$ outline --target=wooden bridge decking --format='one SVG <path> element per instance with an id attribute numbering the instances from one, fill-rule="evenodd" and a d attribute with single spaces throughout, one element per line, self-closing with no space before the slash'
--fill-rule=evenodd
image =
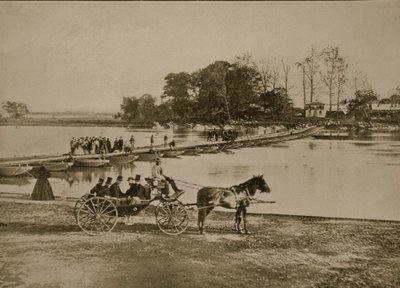
<path id="1" fill-rule="evenodd" d="M 322 128 L 313 126 L 306 128 L 262 135 L 238 138 L 235 142 L 244 143 L 254 141 L 261 141 L 274 142 L 287 141 L 305 137 L 310 135 Z M 0 158 L 0 166 L 11 165 L 23 165 L 54 161 L 67 161 L 72 157 L 67 153 L 62 155 L 39 155 L 19 157 Z M 175 148 L 178 150 L 192 149 L 196 147 L 207 147 L 217 145 L 222 145 L 226 143 L 226 141 L 219 140 L 221 141 L 199 141 L 191 143 L 187 143 Z M 90 159 L 116 156 L 125 155 L 125 152 L 112 152 L 114 153 L 101 154 L 72 155 L 73 159 Z M 133 153 L 136 155 L 143 154 L 149 152 L 151 146 L 147 146 L 143 147 L 139 147 L 134 149 Z M 153 146 L 153 150 L 160 152 L 169 151 L 169 147 L 164 147 L 162 144 L 157 146 Z"/>

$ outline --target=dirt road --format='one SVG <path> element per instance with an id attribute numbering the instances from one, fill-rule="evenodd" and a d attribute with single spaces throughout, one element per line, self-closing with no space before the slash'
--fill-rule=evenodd
<path id="1" fill-rule="evenodd" d="M 264 215 L 249 215 L 249 221 L 253 234 L 249 236 L 235 234 L 232 230 L 233 217 L 231 213 L 213 212 L 207 222 L 208 230 L 207 235 L 197 235 L 195 212 L 191 212 L 191 223 L 188 231 L 178 237 L 161 234 L 154 223 L 154 217 L 148 212 L 143 213 L 132 226 L 118 224 L 115 230 L 106 236 L 94 237 L 85 235 L 74 222 L 71 207 L 58 205 L 20 204 L 0 201 L 0 287 L 142 287 L 356 287 L 400 287 L 400 223 L 392 222 L 341 220 Z"/>

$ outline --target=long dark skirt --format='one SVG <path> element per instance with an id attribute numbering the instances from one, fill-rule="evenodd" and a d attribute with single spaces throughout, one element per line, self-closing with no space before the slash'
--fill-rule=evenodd
<path id="1" fill-rule="evenodd" d="M 47 177 L 39 176 L 34 187 L 31 197 L 32 200 L 54 200 L 54 197 L 52 189 L 48 180 Z"/>

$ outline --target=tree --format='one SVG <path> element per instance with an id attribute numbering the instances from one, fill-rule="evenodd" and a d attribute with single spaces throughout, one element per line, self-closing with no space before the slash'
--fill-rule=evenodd
<path id="1" fill-rule="evenodd" d="M 322 56 L 325 67 L 325 71 L 322 72 L 321 75 L 323 82 L 327 87 L 329 92 L 329 110 L 331 113 L 332 109 L 332 100 L 334 84 L 335 80 L 336 80 L 339 55 L 339 51 L 338 47 L 327 47 L 322 51 L 321 56 Z"/>
<path id="2" fill-rule="evenodd" d="M 267 61 L 265 59 L 261 59 L 251 64 L 258 73 L 259 78 L 258 79 L 261 84 L 261 88 L 264 93 L 271 90 L 275 89 L 277 87 L 279 78 L 280 76 L 278 65 L 277 65 L 275 60 L 271 60 Z"/>
<path id="3" fill-rule="evenodd" d="M 296 62 L 296 66 L 300 68 L 302 72 L 302 79 L 303 97 L 303 109 L 305 110 L 306 105 L 306 78 L 305 65 L 305 61 L 301 62 Z M 304 110 L 304 114 L 305 112 Z"/>
<path id="4" fill-rule="evenodd" d="M 344 58 L 340 57 L 339 56 L 338 60 L 336 80 L 335 84 L 336 88 L 337 100 L 337 111 L 339 111 L 339 107 L 344 90 L 345 85 L 348 80 L 347 75 L 348 64 L 346 63 Z"/>
<path id="5" fill-rule="evenodd" d="M 15 102 L 7 101 L 2 107 L 9 115 L 11 118 L 18 119 L 23 118 L 27 113 L 28 115 L 29 111 L 26 104 L 24 103 L 19 103 Z"/>
<path id="6" fill-rule="evenodd" d="M 150 122 L 156 121 L 156 104 L 155 106 L 156 98 L 149 94 L 143 94 L 138 100 L 139 105 L 140 109 L 139 111 L 141 120 L 148 123 Z"/>
<path id="7" fill-rule="evenodd" d="M 367 75 L 361 71 L 357 70 L 353 73 L 353 74 L 351 78 L 352 82 L 352 87 L 354 92 L 354 96 L 358 91 L 368 90 L 371 89 L 371 85 L 369 83 Z"/>
<path id="8" fill-rule="evenodd" d="M 304 66 L 304 72 L 309 84 L 308 85 L 310 89 L 310 102 L 313 102 L 316 89 L 318 83 L 317 76 L 319 69 L 319 56 L 315 48 L 313 46 L 310 51 L 308 56 L 302 62 Z"/>
<path id="9" fill-rule="evenodd" d="M 139 111 L 140 109 L 139 104 L 139 100 L 135 97 L 123 97 L 121 106 L 121 112 L 115 115 L 114 117 L 116 118 L 120 118 L 123 120 L 129 122 L 127 123 L 132 123 L 140 119 L 140 115 Z"/>
<path id="10" fill-rule="evenodd" d="M 290 107 L 292 106 L 290 99 L 288 99 L 286 95 L 287 93 L 284 88 L 277 88 L 270 91 L 265 92 L 260 95 L 260 98 L 265 98 L 267 103 L 265 108 L 270 111 L 272 117 L 278 120 L 285 120 L 288 118 L 289 114 Z"/>
<path id="11" fill-rule="evenodd" d="M 230 116 L 229 105 L 227 97 L 226 92 L 225 78 L 231 65 L 231 64 L 225 61 L 217 61 L 200 70 L 198 79 L 199 85 L 199 89 L 198 94 L 197 101 L 199 115 L 202 119 L 213 120 L 212 117 L 222 111 L 226 111 L 227 118 L 226 120 L 230 121 Z"/>
<path id="12" fill-rule="evenodd" d="M 369 89 L 365 90 L 357 90 L 355 99 L 351 99 L 348 103 L 348 111 L 349 109 L 348 115 L 353 116 L 358 120 L 368 121 L 369 123 L 370 119 L 369 113 L 371 110 L 371 104 L 373 101 L 377 101 L 378 96 L 373 90 Z"/>
<path id="13" fill-rule="evenodd" d="M 255 103 L 257 99 L 257 92 L 256 90 L 258 78 L 257 71 L 246 63 L 246 64 L 235 62 L 229 69 L 225 78 L 226 91 L 227 99 L 229 103 L 230 111 L 231 115 L 234 119 L 247 118 L 249 113 L 250 105 Z"/>
<path id="14" fill-rule="evenodd" d="M 285 63 L 283 59 L 281 59 L 283 74 L 283 85 L 282 85 L 286 92 L 287 97 L 289 98 L 289 90 L 294 86 L 289 86 L 289 78 L 290 66 L 286 63 Z"/>
<path id="15" fill-rule="evenodd" d="M 166 83 L 164 87 L 164 91 L 161 97 L 164 98 L 170 99 L 173 112 L 185 122 L 189 117 L 193 115 L 193 97 L 194 93 L 190 93 L 193 88 L 192 82 L 191 75 L 185 72 L 181 72 L 179 73 L 172 73 L 168 74 L 165 78 Z"/>

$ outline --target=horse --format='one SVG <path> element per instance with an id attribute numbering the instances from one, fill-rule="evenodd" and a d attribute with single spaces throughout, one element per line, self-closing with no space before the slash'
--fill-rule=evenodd
<path id="1" fill-rule="evenodd" d="M 214 187 L 205 187 L 200 189 L 197 193 L 197 200 L 196 204 L 198 208 L 198 225 L 200 234 L 203 234 L 204 230 L 204 224 L 206 216 L 217 206 L 219 206 L 230 209 L 236 209 L 235 222 L 235 229 L 238 233 L 242 233 L 240 226 L 242 216 L 243 218 L 244 233 L 250 234 L 247 228 L 247 223 L 246 218 L 247 212 L 247 208 L 250 204 L 250 199 L 251 201 L 258 190 L 262 193 L 268 193 L 272 191 L 262 176 L 264 175 L 254 176 L 252 178 L 240 184 L 228 188 Z"/>

